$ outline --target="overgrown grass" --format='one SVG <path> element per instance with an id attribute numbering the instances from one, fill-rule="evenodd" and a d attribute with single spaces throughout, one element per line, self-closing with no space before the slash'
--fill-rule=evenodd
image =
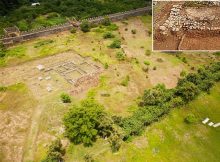
<path id="1" fill-rule="evenodd" d="M 219 122 L 219 118 L 220 110 L 218 107 L 220 104 L 220 82 L 211 90 L 210 94 L 201 94 L 197 99 L 193 101 L 189 104 L 179 109 L 175 109 L 170 112 L 170 114 L 163 118 L 159 121 L 149 126 L 145 132 L 142 136 L 133 138 L 132 142 L 124 143 L 122 147 L 118 153 L 113 155 L 108 151 L 98 155 L 94 160 L 101 161 L 120 161 L 125 158 L 127 162 L 141 162 L 150 161 L 159 162 L 164 161 L 162 162 L 178 161 L 183 162 L 187 161 L 191 162 L 198 161 L 207 161 L 218 162 L 220 157 L 220 149 L 219 151 L 220 143 L 219 139 L 220 133 L 219 128 L 214 128 L 207 125 L 203 125 L 201 122 L 204 118 L 208 117 L 214 122 Z M 199 121 L 193 124 L 188 124 L 184 122 L 185 117 L 190 114 L 195 114 Z"/>

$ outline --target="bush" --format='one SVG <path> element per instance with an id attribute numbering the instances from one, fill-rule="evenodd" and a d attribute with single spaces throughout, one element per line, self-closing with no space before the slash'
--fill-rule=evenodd
<path id="1" fill-rule="evenodd" d="M 146 65 L 150 65 L 150 62 L 148 61 L 144 61 L 145 66 Z"/>
<path id="2" fill-rule="evenodd" d="M 145 53 L 146 56 L 150 56 L 151 55 L 151 51 L 150 50 L 146 50 Z"/>
<path id="3" fill-rule="evenodd" d="M 65 153 L 65 151 L 62 147 L 62 145 L 60 139 L 56 139 L 58 140 L 53 141 L 51 145 L 49 146 L 49 150 L 48 150 L 46 158 L 43 160 L 41 161 L 44 162 L 58 162 L 63 161 L 63 158 L 62 158 Z"/>
<path id="4" fill-rule="evenodd" d="M 116 37 L 110 32 L 107 32 L 103 34 L 103 38 L 105 39 L 112 38 Z"/>
<path id="5" fill-rule="evenodd" d="M 126 56 L 123 52 L 117 52 L 116 55 L 117 60 L 121 61 L 125 60 Z"/>
<path id="6" fill-rule="evenodd" d="M 102 20 L 102 25 L 107 26 L 111 25 L 111 21 L 110 21 L 109 17 L 105 17 L 103 21 Z"/>
<path id="7" fill-rule="evenodd" d="M 5 92 L 7 89 L 7 87 L 1 86 L 0 87 L 0 92 Z"/>
<path id="8" fill-rule="evenodd" d="M 84 32 L 89 32 L 90 30 L 90 25 L 88 21 L 83 21 L 80 25 L 81 30 Z"/>
<path id="9" fill-rule="evenodd" d="M 187 115 L 187 116 L 184 120 L 187 124 L 191 124 L 197 122 L 197 119 L 194 114 L 191 114 Z"/>
<path id="10" fill-rule="evenodd" d="M 177 95 L 175 96 L 179 96 L 182 97 L 183 100 L 187 103 L 192 100 L 196 98 L 195 97 L 199 94 L 199 90 L 197 86 L 191 82 L 185 81 L 184 83 L 178 86 L 177 86 L 175 94 Z"/>
<path id="11" fill-rule="evenodd" d="M 107 70 L 109 66 L 106 62 L 104 65 L 105 70 L 106 68 Z"/>
<path id="12" fill-rule="evenodd" d="M 26 22 L 28 21 L 22 20 L 17 23 L 18 28 L 22 31 L 27 31 L 29 28 L 29 24 Z"/>
<path id="13" fill-rule="evenodd" d="M 160 106 L 162 105 L 166 102 L 170 101 L 171 97 L 172 99 L 173 92 L 171 90 L 167 90 L 163 84 L 158 84 L 157 86 L 151 89 L 147 90 L 145 90 L 143 95 L 142 100 L 139 105 L 142 106 Z"/>
<path id="14" fill-rule="evenodd" d="M 129 80 L 130 82 L 130 77 L 127 75 L 121 83 L 122 86 L 128 86 Z"/>
<path id="15" fill-rule="evenodd" d="M 121 48 L 121 41 L 119 40 L 114 40 L 109 46 L 109 48 Z"/>
<path id="16" fill-rule="evenodd" d="M 132 29 L 131 32 L 132 34 L 136 34 L 137 32 L 137 30 L 136 29 Z"/>
<path id="17" fill-rule="evenodd" d="M 1 42 L 0 45 L 0 58 L 2 58 L 6 56 L 6 51 L 3 44 Z"/>
<path id="18" fill-rule="evenodd" d="M 87 153 L 84 157 L 85 162 L 94 162 L 95 161 L 92 156 L 93 155 L 88 154 Z"/>
<path id="19" fill-rule="evenodd" d="M 186 75 L 186 71 L 182 70 L 184 71 L 181 71 L 180 75 L 181 77 L 185 77 Z"/>
<path id="20" fill-rule="evenodd" d="M 153 70 L 156 70 L 158 68 L 155 66 L 154 65 Z"/>
<path id="21" fill-rule="evenodd" d="M 71 103 L 71 99 L 69 95 L 64 93 L 62 94 L 60 95 L 62 96 L 60 96 L 63 103 Z"/>
<path id="22" fill-rule="evenodd" d="M 76 31 L 76 28 L 73 28 L 69 31 L 73 34 L 76 33 L 77 29 Z"/>
<path id="23" fill-rule="evenodd" d="M 80 105 L 74 105 L 67 114 L 66 113 L 63 120 L 64 122 L 66 132 L 65 133 L 68 138 L 75 144 L 79 144 L 83 142 L 84 146 L 91 146 L 93 142 L 95 142 L 98 136 L 103 138 L 108 137 L 111 135 L 114 130 L 113 126 L 113 122 L 109 116 L 104 111 L 104 107 L 101 105 L 95 102 L 94 99 L 89 98 L 89 99 L 82 101 Z"/>

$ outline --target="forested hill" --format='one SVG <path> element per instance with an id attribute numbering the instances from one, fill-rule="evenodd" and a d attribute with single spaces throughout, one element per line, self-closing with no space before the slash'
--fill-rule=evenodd
<path id="1" fill-rule="evenodd" d="M 44 27 L 62 23 L 66 22 L 66 17 L 74 17 L 77 19 L 81 19 L 119 12 L 133 9 L 146 6 L 150 0 L 37 0 L 0 0 L 0 36 L 2 33 L 2 29 L 9 26 L 16 25 L 21 29 L 19 30 L 25 30 L 38 28 L 44 26 Z M 34 2 L 38 2 L 41 4 L 38 6 L 30 6 Z"/>
<path id="2" fill-rule="evenodd" d="M 34 17 L 35 15 L 48 13 L 49 12 L 56 12 L 61 14 L 65 16 L 73 16 L 73 15 L 80 18 L 82 17 L 95 16 L 109 13 L 122 11 L 145 6 L 148 0 L 38 0 L 40 1 L 32 0 L 1 0 L 0 3 L 0 14 L 3 15 L 11 14 L 16 13 L 19 18 L 23 18 Z M 31 2 L 40 2 L 41 5 L 35 8 L 31 7 Z"/>

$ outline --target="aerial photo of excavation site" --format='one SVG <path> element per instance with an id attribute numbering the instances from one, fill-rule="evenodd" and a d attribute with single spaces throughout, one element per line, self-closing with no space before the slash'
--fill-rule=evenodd
<path id="1" fill-rule="evenodd" d="M 0 2 L 0 158 L 0 162 L 219 162 L 220 154 L 220 51 L 152 51 L 152 2 L 145 0 L 53 0 L 41 0 L 37 1 L 21 0 L 5 0 Z M 155 47 L 167 47 L 161 43 L 162 37 L 167 46 L 176 50 L 177 35 L 173 35 L 170 28 L 162 24 L 168 19 L 170 10 L 193 12 L 197 13 L 196 8 L 184 7 L 184 3 L 159 3 L 156 12 L 163 11 L 161 19 L 157 19 L 160 38 Z M 175 26 L 175 32 L 181 31 L 179 36 L 185 35 L 181 48 L 191 45 L 188 41 L 195 42 L 205 38 L 198 32 L 199 38 L 190 36 L 197 34 L 191 30 L 183 32 L 182 28 Z M 212 37 L 207 34 L 207 38 L 213 41 L 209 47 L 219 47 L 217 33 L 210 28 L 206 33 L 213 33 Z M 211 3 L 207 10 L 208 15 L 215 10 L 216 6 Z M 212 20 L 218 24 L 217 14 Z M 207 23 L 205 16 L 203 23 Z M 199 48 L 199 43 L 194 45 Z"/>
<path id="2" fill-rule="evenodd" d="M 154 20 L 153 24 L 154 28 L 153 45 L 154 50 L 216 50 L 220 50 L 220 1 L 154 1 L 153 5 L 154 9 L 153 16 Z"/>

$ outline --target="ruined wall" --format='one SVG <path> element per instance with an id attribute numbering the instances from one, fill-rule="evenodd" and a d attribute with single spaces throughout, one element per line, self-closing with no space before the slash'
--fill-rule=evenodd
<path id="1" fill-rule="evenodd" d="M 54 34 L 69 30 L 70 30 L 73 28 L 73 24 L 69 23 L 65 23 L 65 24 L 53 26 L 54 27 L 45 28 L 41 28 L 41 29 L 24 32 L 22 32 L 20 36 L 14 37 L 5 37 L 1 39 L 0 40 L 1 41 L 2 41 L 4 46 L 8 47 L 14 45 L 14 44 L 30 40 L 38 37 L 50 35 L 48 34 Z M 151 11 L 151 6 L 148 6 L 148 7 L 136 9 L 134 10 L 107 15 L 93 18 L 85 19 L 91 23 L 93 23 L 97 24 L 102 22 L 105 18 L 105 17 L 109 17 L 111 21 L 116 21 L 128 18 L 128 17 L 137 16 L 138 16 L 150 13 Z M 81 22 L 77 23 L 80 25 Z"/>

